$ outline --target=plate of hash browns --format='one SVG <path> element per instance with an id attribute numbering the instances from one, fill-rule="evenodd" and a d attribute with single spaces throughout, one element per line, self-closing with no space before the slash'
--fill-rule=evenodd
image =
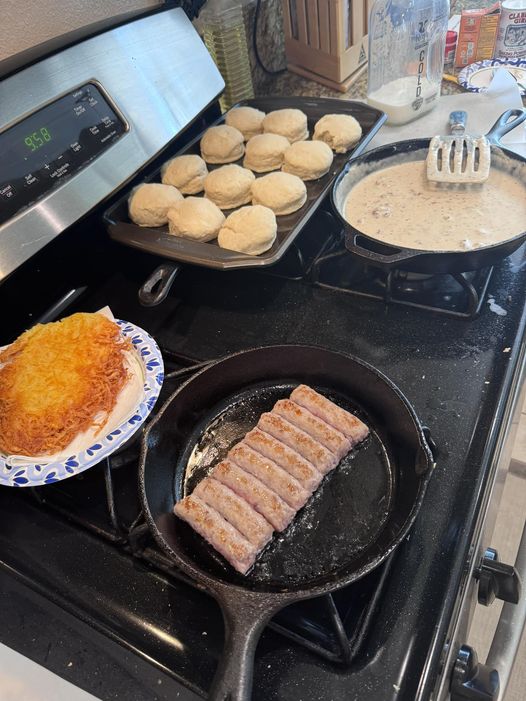
<path id="1" fill-rule="evenodd" d="M 160 351 L 154 339 L 145 331 L 129 322 L 114 319 L 109 310 L 95 313 L 77 313 L 56 322 L 36 325 L 22 334 L 10 345 L 0 349 L 0 486 L 39 486 L 56 482 L 80 473 L 106 458 L 130 438 L 145 421 L 157 401 L 164 380 L 164 365 Z"/>

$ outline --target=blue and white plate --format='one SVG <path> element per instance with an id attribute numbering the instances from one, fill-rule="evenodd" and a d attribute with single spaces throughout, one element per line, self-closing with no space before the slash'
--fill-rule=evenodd
<path id="1" fill-rule="evenodd" d="M 526 91 L 521 85 L 526 85 L 526 60 L 522 59 L 499 59 L 498 58 L 479 61 L 469 65 L 462 69 L 458 76 L 458 83 L 467 90 L 478 93 L 486 91 L 490 84 L 495 71 L 499 68 L 504 68 L 508 70 L 517 81 L 522 95 L 526 95 Z"/>
<path id="2" fill-rule="evenodd" d="M 144 393 L 142 399 L 129 418 L 94 444 L 62 461 L 40 464 L 39 463 L 10 466 L 6 457 L 0 454 L 0 486 L 23 487 L 32 486 L 40 486 L 56 482 L 78 474 L 93 466 L 110 455 L 134 434 L 144 422 L 152 410 L 158 398 L 164 379 L 164 366 L 162 356 L 155 340 L 146 332 L 132 323 L 120 320 L 115 320 L 120 327 L 123 335 L 130 339 L 143 367 L 144 377 Z"/>

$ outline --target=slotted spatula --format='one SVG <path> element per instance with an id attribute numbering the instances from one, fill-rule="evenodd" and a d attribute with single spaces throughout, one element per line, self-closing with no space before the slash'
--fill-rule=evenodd
<path id="1" fill-rule="evenodd" d="M 489 175 L 491 153 L 490 145 L 503 147 L 499 139 L 526 121 L 526 110 L 522 108 L 512 108 L 503 113 L 484 137 L 463 136 L 467 117 L 466 113 L 461 111 L 451 112 L 449 122 L 453 135 L 448 137 L 440 136 L 435 137 L 431 140 L 426 161 L 427 165 L 427 176 L 429 180 L 446 183 L 482 183 Z M 477 150 L 476 143 L 483 139 L 485 143 L 482 150 L 478 146 L 478 153 L 473 153 L 472 160 L 468 160 L 466 156 L 468 149 L 464 147 L 464 142 L 469 140 L 474 144 Z M 487 161 L 482 159 L 482 152 L 487 153 Z"/>
<path id="2" fill-rule="evenodd" d="M 490 143 L 486 136 L 474 137 L 464 134 L 468 114 L 464 111 L 455 111 L 450 113 L 449 122 L 451 136 L 434 136 L 431 141 L 426 161 L 427 177 L 430 181 L 445 183 L 483 183 L 489 176 L 491 157 Z"/>

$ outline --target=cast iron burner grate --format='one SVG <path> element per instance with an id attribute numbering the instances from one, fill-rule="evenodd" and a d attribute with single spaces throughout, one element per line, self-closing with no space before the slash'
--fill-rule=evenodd
<path id="1" fill-rule="evenodd" d="M 312 285 L 361 297 L 382 301 L 386 304 L 401 305 L 462 319 L 473 319 L 479 314 L 493 273 L 493 268 L 467 272 L 426 275 L 396 269 L 388 271 L 361 263 L 343 246 L 343 234 L 339 235 L 337 243 L 332 245 L 331 249 L 318 257 L 313 264 L 310 271 Z"/>
<path id="2" fill-rule="evenodd" d="M 146 563 L 156 570 L 193 586 L 193 582 L 173 565 L 170 559 L 158 548 L 143 517 L 136 479 L 132 469 L 137 466 L 142 431 L 138 432 L 115 453 L 97 466 L 75 477 L 41 488 L 31 488 L 32 495 L 41 507 L 53 510 L 65 518 Z M 335 593 L 291 605 L 278 614 L 270 624 L 271 628 L 324 659 L 335 664 L 349 665 L 360 653 L 388 576 L 393 555 L 384 564 L 357 582 Z M 194 373 L 208 365 L 210 361 L 189 365 L 189 360 L 163 349 L 163 357 L 174 369 L 167 373 L 158 405 L 158 409 L 177 387 Z"/>
<path id="3" fill-rule="evenodd" d="M 297 281 L 309 279 L 313 266 L 317 260 L 338 243 L 340 237 L 334 216 L 327 209 L 319 208 L 314 214 L 280 260 L 272 266 L 253 269 L 262 274 Z"/>

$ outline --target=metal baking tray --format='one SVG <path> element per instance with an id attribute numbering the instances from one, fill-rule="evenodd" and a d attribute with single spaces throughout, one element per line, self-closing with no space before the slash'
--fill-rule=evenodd
<path id="1" fill-rule="evenodd" d="M 257 257 L 220 248 L 216 240 L 204 243 L 192 241 L 170 235 L 166 226 L 156 228 L 140 227 L 131 222 L 128 216 L 128 191 L 104 213 L 104 221 L 111 238 L 126 245 L 169 259 L 222 270 L 266 266 L 276 263 L 290 246 L 305 224 L 313 214 L 323 198 L 329 190 L 335 178 L 350 159 L 360 155 L 387 118 L 381 111 L 362 103 L 333 98 L 289 97 L 260 97 L 241 102 L 235 106 L 248 105 L 267 112 L 288 107 L 300 109 L 307 115 L 309 130 L 311 136 L 316 122 L 324 115 L 330 113 L 350 114 L 357 119 L 362 128 L 362 138 L 351 151 L 345 154 L 334 154 L 334 160 L 330 171 L 318 180 L 306 182 L 307 202 L 297 211 L 289 215 L 277 217 L 278 227 L 276 240 L 271 249 Z M 204 131 L 174 156 L 189 153 L 200 154 L 199 145 Z M 160 170 L 156 170 L 143 182 L 160 182 Z M 211 126 L 223 123 L 225 115 L 221 115 Z M 218 166 L 208 165 L 209 170 Z M 242 166 L 242 158 L 236 162 Z"/>

